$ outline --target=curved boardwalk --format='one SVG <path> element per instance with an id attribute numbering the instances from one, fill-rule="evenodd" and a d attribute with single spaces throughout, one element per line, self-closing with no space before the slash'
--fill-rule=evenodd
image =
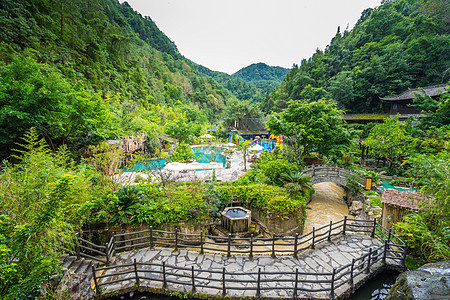
<path id="1" fill-rule="evenodd" d="M 357 285 L 377 269 L 381 267 L 382 250 L 372 254 L 372 264 L 369 257 L 369 270 L 363 256 L 371 249 L 382 249 L 383 245 L 380 241 L 367 235 L 353 234 L 335 236 L 328 242 L 321 243 L 313 249 L 309 249 L 300 253 L 297 258 L 290 256 L 279 256 L 274 258 L 269 255 L 259 255 L 252 258 L 243 256 L 231 256 L 209 253 L 201 254 L 197 251 L 181 250 L 177 251 L 169 248 L 145 248 L 135 251 L 123 252 L 116 255 L 111 262 L 111 266 L 97 271 L 97 282 L 103 289 L 102 293 L 106 294 L 136 286 L 151 288 L 166 288 L 170 290 L 188 293 L 192 292 L 214 296 L 245 297 L 292 298 L 296 289 L 298 298 L 313 298 L 326 299 L 335 297 L 330 291 L 331 285 L 331 276 L 335 277 L 333 291 L 337 297 L 349 292 L 351 288 L 350 274 L 338 278 L 336 270 L 345 271 L 345 266 L 354 265 L 354 273 L 361 272 L 359 276 L 354 277 L 354 284 Z M 129 280 L 118 282 L 113 282 L 125 278 Z M 135 277 L 140 277 L 137 283 Z M 297 281 L 297 289 L 294 288 Z M 311 291 L 301 291 L 305 289 Z"/>

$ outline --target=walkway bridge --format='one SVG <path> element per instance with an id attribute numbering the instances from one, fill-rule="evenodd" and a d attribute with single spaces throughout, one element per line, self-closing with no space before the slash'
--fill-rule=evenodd
<path id="1" fill-rule="evenodd" d="M 340 167 L 336 165 L 330 165 L 326 164 L 324 165 L 313 165 L 306 167 L 302 172 L 310 176 L 311 176 L 313 184 L 324 182 L 334 182 L 344 186 L 347 185 L 348 177 L 354 173 L 351 170 Z"/>
<path id="2" fill-rule="evenodd" d="M 252 297 L 257 298 L 261 297 L 282 299 L 295 298 L 335 299 L 349 295 L 367 280 L 385 268 L 405 269 L 406 243 L 376 222 L 343 218 L 343 220 L 318 228 L 302 236 L 261 238 L 237 238 L 190 234 L 184 234 L 150 229 L 143 231 L 113 235 L 105 246 L 96 246 L 104 252 L 102 261 L 108 265 L 100 268 L 92 266 L 96 297 L 105 298 L 109 295 L 139 290 L 160 293 L 178 292 L 187 294 L 192 298 Z M 77 256 L 96 258 L 84 252 L 91 250 L 99 251 L 92 248 L 91 242 L 88 246 L 77 246 Z"/>

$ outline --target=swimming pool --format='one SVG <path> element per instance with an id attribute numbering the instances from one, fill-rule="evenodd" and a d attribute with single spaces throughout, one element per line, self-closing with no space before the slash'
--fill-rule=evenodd
<path id="1" fill-rule="evenodd" d="M 139 172 L 148 169 L 152 170 L 156 170 L 161 168 L 165 166 L 167 162 L 166 159 L 162 158 L 153 158 L 155 159 L 148 160 L 145 164 L 137 163 L 135 167 L 136 168 L 130 169 L 132 170 L 127 169 L 123 169 L 123 172 Z"/>
<path id="2" fill-rule="evenodd" d="M 216 162 L 220 164 L 224 167 L 225 167 L 226 159 L 222 154 L 224 150 L 224 148 L 212 146 L 199 146 L 195 147 L 192 147 L 193 150 L 195 155 L 195 160 L 200 163 L 203 163 Z"/>
<path id="3" fill-rule="evenodd" d="M 200 163 L 216 162 L 220 164 L 224 167 L 226 163 L 226 158 L 222 154 L 224 148 L 217 147 L 211 146 L 193 146 L 192 149 L 195 155 L 195 160 Z M 157 158 L 146 161 L 146 164 L 142 164 L 138 163 L 132 170 L 127 169 L 123 169 L 123 172 L 139 172 L 147 169 L 152 170 L 156 170 L 161 168 L 165 166 L 167 162 L 165 158 Z"/>

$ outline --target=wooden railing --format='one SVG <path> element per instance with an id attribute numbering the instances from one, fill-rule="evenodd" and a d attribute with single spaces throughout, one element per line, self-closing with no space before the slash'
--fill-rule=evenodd
<path id="1" fill-rule="evenodd" d="M 75 246 L 75 254 L 78 259 L 82 258 L 87 258 L 109 265 L 112 255 L 108 255 L 114 247 L 112 240 L 104 245 L 97 245 L 89 241 L 82 238 L 77 235 L 77 238 Z"/>
<path id="2" fill-rule="evenodd" d="M 407 244 L 375 221 L 370 221 L 349 219 L 345 217 L 343 220 L 318 228 L 307 234 L 300 236 L 280 238 L 276 242 L 276 237 L 255 239 L 252 235 L 249 239 L 226 237 L 222 237 L 199 234 L 182 234 L 177 231 L 173 232 L 161 231 L 152 229 L 136 232 L 113 235 L 109 243 L 105 246 L 107 261 L 117 252 L 144 247 L 152 248 L 156 246 L 172 247 L 176 250 L 180 247 L 198 248 L 202 254 L 205 250 L 220 251 L 217 246 L 225 246 L 223 252 L 229 256 L 233 254 L 248 254 L 250 258 L 256 253 L 267 253 L 267 243 L 257 243 L 259 242 L 270 242 L 272 258 L 279 254 L 289 254 L 297 257 L 299 252 L 309 248 L 314 249 L 316 245 L 325 241 L 330 241 L 332 237 L 341 234 L 345 235 L 350 232 L 369 234 L 383 242 L 381 246 L 369 249 L 367 253 L 352 261 L 352 263 L 333 269 L 333 272 L 325 273 L 309 273 L 299 272 L 297 268 L 293 273 L 274 272 L 242 273 L 241 275 L 256 275 L 257 279 L 252 287 L 244 288 L 248 290 L 255 290 L 258 296 L 262 290 L 275 289 L 267 283 L 274 282 L 288 282 L 292 285 L 288 287 L 277 287 L 277 289 L 292 289 L 295 296 L 298 291 L 315 292 L 329 292 L 331 299 L 335 297 L 335 290 L 348 282 L 353 290 L 355 277 L 363 273 L 369 273 L 372 266 L 379 262 L 386 264 L 387 258 L 396 263 L 404 269 Z M 190 285 L 193 291 L 198 287 L 205 287 L 215 289 L 221 288 L 223 296 L 227 294 L 227 290 L 239 290 L 243 288 L 231 284 L 242 282 L 250 282 L 247 280 L 235 279 L 240 273 L 227 273 L 225 267 L 221 272 L 191 268 L 184 268 L 165 264 L 145 263 L 135 263 L 110 266 L 102 268 L 93 268 L 95 285 L 97 294 L 100 294 L 100 286 L 131 280 L 127 274 L 132 274 L 137 286 L 148 280 L 163 282 L 163 287 L 167 287 L 167 283 L 174 283 L 182 285 Z M 119 268 L 122 270 L 127 267 L 132 269 L 111 274 L 106 274 L 95 276 L 96 272 Z M 329 288 L 305 288 L 302 283 L 317 283 L 328 284 Z M 248 250 L 231 249 L 235 241 L 240 242 L 239 247 L 248 247 Z M 314 275 L 319 278 L 308 280 L 298 279 L 302 275 Z M 117 275 L 116 280 L 100 283 L 99 279 L 105 278 Z M 221 279 L 214 279 L 208 275 L 222 273 Z M 205 237 L 215 240 L 223 239 L 222 243 L 205 241 Z M 212 283 L 206 286 L 198 282 L 207 279 Z M 289 275 L 287 279 L 273 279 L 279 275 Z M 176 270 L 190 271 L 190 275 L 184 275 Z M 185 280 L 178 280 L 172 277 L 190 278 L 189 283 Z M 282 245 L 284 250 L 276 249 L 276 245 Z M 154 276 L 147 277 L 151 274 L 155 274 L 161 277 Z M 290 245 L 293 249 L 284 249 Z"/>

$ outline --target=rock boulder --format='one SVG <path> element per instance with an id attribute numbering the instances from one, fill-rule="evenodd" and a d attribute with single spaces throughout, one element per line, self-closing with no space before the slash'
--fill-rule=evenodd
<path id="1" fill-rule="evenodd" d="M 419 269 L 405 272 L 399 276 L 390 291 L 388 297 L 384 300 L 417 300 L 440 299 L 450 299 L 450 261 L 444 261 L 446 262 L 433 263 L 427 264 L 420 268 Z"/>

